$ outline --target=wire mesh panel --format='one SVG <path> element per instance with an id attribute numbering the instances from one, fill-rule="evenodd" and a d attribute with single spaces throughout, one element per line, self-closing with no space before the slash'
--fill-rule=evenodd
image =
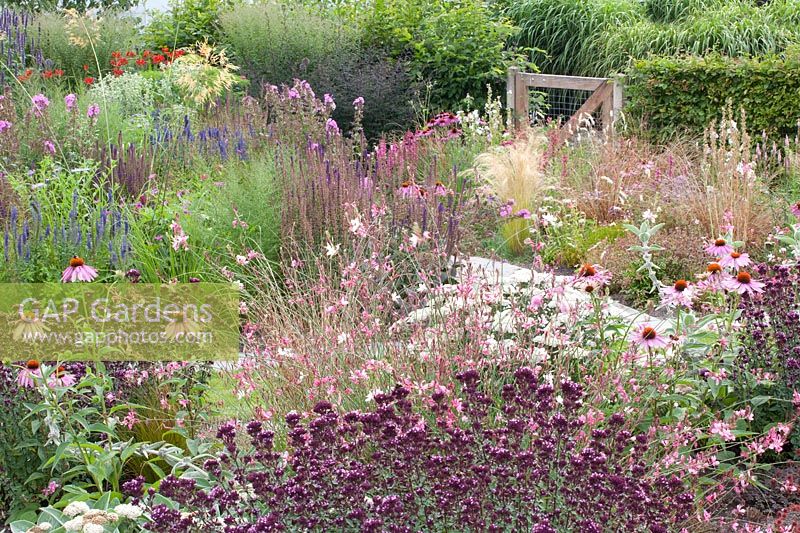
<path id="1" fill-rule="evenodd" d="M 562 131 L 561 137 L 565 140 L 575 133 L 582 130 L 598 130 L 608 133 L 613 133 L 613 122 L 617 118 L 622 105 L 622 89 L 620 84 L 606 78 L 601 78 L 553 75 L 520 72 L 518 68 L 512 67 L 508 71 L 507 90 L 507 104 L 512 112 L 516 126 L 527 125 L 558 124 Z"/>
<path id="2" fill-rule="evenodd" d="M 551 88 L 543 88 L 531 87 L 529 91 L 529 121 L 531 125 L 540 125 L 553 123 L 564 124 L 574 115 L 594 92 L 590 90 Z M 602 118 L 600 111 L 595 111 L 592 115 L 592 129 L 603 129 Z"/>

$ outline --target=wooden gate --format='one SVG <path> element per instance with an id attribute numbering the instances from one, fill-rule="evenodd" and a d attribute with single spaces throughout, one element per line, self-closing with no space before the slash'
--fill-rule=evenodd
<path id="1" fill-rule="evenodd" d="M 570 97 L 574 104 L 568 116 L 551 117 L 561 122 L 560 131 L 563 140 L 567 140 L 580 129 L 583 123 L 588 122 L 593 125 L 593 129 L 598 129 L 608 134 L 614 134 L 614 123 L 618 118 L 623 102 L 622 86 L 617 82 L 608 78 L 566 76 L 519 72 L 519 68 L 511 67 L 508 72 L 507 85 L 507 107 L 511 112 L 515 128 L 530 124 L 532 119 L 530 110 L 531 88 L 536 88 L 552 92 L 570 93 L 574 95 Z"/>

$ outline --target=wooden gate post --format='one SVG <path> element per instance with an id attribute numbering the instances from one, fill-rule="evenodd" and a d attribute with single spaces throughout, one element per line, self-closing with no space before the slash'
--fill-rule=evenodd
<path id="1" fill-rule="evenodd" d="M 516 105 L 517 97 L 516 99 L 517 80 L 519 68 L 513 66 L 508 69 L 506 97 L 506 107 L 511 114 L 513 127 L 515 130 L 519 128 L 519 123 Z"/>

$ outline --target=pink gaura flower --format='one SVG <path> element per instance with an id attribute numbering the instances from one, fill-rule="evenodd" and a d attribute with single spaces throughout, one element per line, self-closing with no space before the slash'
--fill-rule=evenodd
<path id="1" fill-rule="evenodd" d="M 726 281 L 725 288 L 733 292 L 736 292 L 740 294 L 751 293 L 759 293 L 763 292 L 764 283 L 753 280 L 751 275 L 745 271 L 740 271 L 735 277 L 731 277 Z"/>
<path id="2" fill-rule="evenodd" d="M 715 257 L 721 257 L 729 254 L 734 251 L 734 247 L 727 243 L 725 239 L 718 238 L 711 244 L 705 248 L 706 252 Z"/>
<path id="3" fill-rule="evenodd" d="M 791 211 L 799 220 L 800 218 L 800 201 L 794 203 L 791 207 Z M 1 129 L 0 132 L 2 131 Z"/>
<path id="4" fill-rule="evenodd" d="M 4 133 L 7 131 L 12 127 L 12 123 L 8 121 L 4 120 L 0 120 L 0 134 Z"/>
<path id="5" fill-rule="evenodd" d="M 130 409 L 125 417 L 121 423 L 126 426 L 130 431 L 138 421 L 137 414 L 134 410 Z"/>
<path id="6" fill-rule="evenodd" d="M 664 288 L 662 290 L 662 304 L 666 306 L 681 306 L 691 308 L 696 289 L 685 280 L 681 279 L 676 281 L 673 286 Z"/>
<path id="7" fill-rule="evenodd" d="M 527 209 L 521 209 L 514 214 L 515 217 L 525 219 L 529 219 L 531 218 L 531 214 L 529 210 Z"/>
<path id="8" fill-rule="evenodd" d="M 61 281 L 66 283 L 79 281 L 84 282 L 91 282 L 98 276 L 96 269 L 88 265 L 86 265 L 83 259 L 77 256 L 73 256 L 68 266 L 62 273 Z"/>
<path id="9" fill-rule="evenodd" d="M 722 258 L 719 262 L 720 265 L 727 268 L 728 267 L 737 269 L 737 270 L 745 267 L 751 264 L 748 253 L 741 253 L 733 251 Z"/>
<path id="10" fill-rule="evenodd" d="M 175 251 L 179 251 L 180 249 L 187 250 L 189 249 L 188 240 L 188 235 L 182 233 L 173 236 L 172 241 L 172 247 Z"/>
<path id="11" fill-rule="evenodd" d="M 56 492 L 60 488 L 60 484 L 55 480 L 51 480 L 46 487 L 42 489 L 41 494 L 46 497 L 50 496 Z"/>
<path id="12" fill-rule="evenodd" d="M 633 339 L 633 343 L 639 346 L 643 346 L 649 349 L 654 348 L 662 348 L 668 345 L 667 340 L 657 332 L 657 330 L 651 325 L 646 323 L 641 325 L 634 335 Z"/>
<path id="13" fill-rule="evenodd" d="M 51 154 L 51 155 L 56 153 L 56 151 L 55 146 L 53 142 L 49 140 L 45 140 L 43 143 L 45 152 Z"/>
<path id="14" fill-rule="evenodd" d="M 18 376 L 17 383 L 21 387 L 33 388 L 35 385 L 34 378 L 40 378 L 42 377 L 40 365 L 39 361 L 32 359 L 26 363 L 25 368 L 23 368 Z"/>
<path id="15" fill-rule="evenodd" d="M 365 102 L 364 98 L 359 96 L 353 102 L 353 106 L 357 108 L 360 108 L 364 106 Z"/>
<path id="16" fill-rule="evenodd" d="M 736 440 L 736 436 L 733 434 L 731 425 L 721 420 L 717 420 L 712 423 L 710 429 L 710 433 L 714 435 L 718 435 L 722 440 L 727 442 Z"/>

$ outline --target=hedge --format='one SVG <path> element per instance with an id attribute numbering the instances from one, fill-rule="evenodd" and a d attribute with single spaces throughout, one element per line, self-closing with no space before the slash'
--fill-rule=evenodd
<path id="1" fill-rule="evenodd" d="M 662 57 L 635 61 L 628 73 L 626 83 L 627 115 L 635 120 L 641 119 L 654 137 L 661 138 L 677 133 L 701 133 L 713 121 L 719 118 L 724 107 L 730 103 L 738 115 L 738 109 L 743 108 L 747 115 L 747 127 L 750 132 L 759 134 L 763 131 L 773 138 L 796 135 L 800 118 L 800 53 L 792 52 L 780 57 L 776 56 L 759 58 L 731 58 L 714 55 L 702 57 Z"/>

